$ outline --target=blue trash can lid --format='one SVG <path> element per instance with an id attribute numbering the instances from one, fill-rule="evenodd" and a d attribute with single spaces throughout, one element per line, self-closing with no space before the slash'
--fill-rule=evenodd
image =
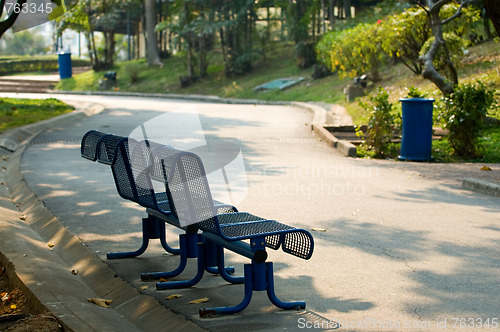
<path id="1" fill-rule="evenodd" d="M 69 51 L 62 51 L 58 52 L 58 55 L 67 55 L 65 54 L 71 55 L 71 52 Z"/>
<path id="2" fill-rule="evenodd" d="M 423 103 L 428 102 L 432 102 L 436 101 L 432 98 L 400 98 L 399 101 L 402 102 L 402 101 L 407 102 Z"/>

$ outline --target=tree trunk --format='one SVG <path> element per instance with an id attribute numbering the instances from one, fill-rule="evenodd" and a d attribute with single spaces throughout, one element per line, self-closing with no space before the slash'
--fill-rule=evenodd
<path id="1" fill-rule="evenodd" d="M 441 1 L 436 2 L 432 0 L 428 0 L 429 8 L 428 13 L 432 32 L 435 39 L 428 52 L 421 57 L 421 60 L 423 64 L 423 77 L 434 83 L 445 96 L 453 92 L 454 87 L 458 82 L 456 70 L 451 61 L 449 52 L 445 41 L 443 35 L 442 23 L 439 14 L 440 10 L 444 4 L 451 1 Z M 452 78 L 452 82 L 438 72 L 434 65 L 433 61 L 437 55 L 438 51 L 442 47 L 445 52 L 447 67 L 450 71 Z"/>
<path id="2" fill-rule="evenodd" d="M 343 3 L 344 17 L 347 18 L 351 18 L 351 8 L 350 10 L 351 5 L 351 1 L 349 0 L 344 0 Z"/>
<path id="3" fill-rule="evenodd" d="M 499 37 L 500 35 L 500 1 L 496 0 L 483 0 L 484 7 L 486 8 L 486 11 L 493 24 L 498 35 Z"/>
<path id="4" fill-rule="evenodd" d="M 147 61 L 148 65 L 158 65 L 162 68 L 163 64 L 160 60 L 158 45 L 155 31 L 156 19 L 156 0 L 145 0 L 145 7 L 146 29 L 146 33 Z"/>
<path id="5" fill-rule="evenodd" d="M 188 1 L 184 1 L 184 16 L 185 14 L 184 20 L 185 30 L 187 31 L 184 36 L 186 42 L 187 52 L 187 67 L 188 77 L 191 79 L 195 77 L 193 65 L 192 45 L 192 35 L 191 31 L 188 31 L 187 27 L 188 27 L 190 23 L 189 16 L 190 13 Z"/>
<path id="6" fill-rule="evenodd" d="M 334 0 L 329 0 L 328 10 L 328 14 L 330 22 L 330 25 L 332 29 L 335 27 L 335 21 L 336 19 L 334 13 Z"/>
<path id="7" fill-rule="evenodd" d="M 105 46 L 104 57 L 105 55 L 104 63 L 104 67 L 105 69 L 109 69 L 113 67 L 114 63 L 114 52 L 115 44 L 114 35 L 114 31 L 106 31 L 105 33 L 104 31 L 105 42 Z"/>

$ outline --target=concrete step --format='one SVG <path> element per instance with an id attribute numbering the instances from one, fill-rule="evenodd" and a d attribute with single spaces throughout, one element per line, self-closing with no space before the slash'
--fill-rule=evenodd
<path id="1" fill-rule="evenodd" d="M 0 79 L 0 92 L 13 92 L 36 93 L 44 93 L 50 90 L 52 90 L 56 82 L 51 81 L 33 80 L 26 80 L 12 79 Z"/>
<path id="2" fill-rule="evenodd" d="M 31 93 L 46 93 L 51 91 L 60 79 L 59 74 L 56 72 L 47 75 L 17 76 L 6 76 L 0 77 L 0 92 L 8 92 Z M 87 71 L 93 69 L 90 67 L 72 67 L 72 73 L 76 74 Z"/>

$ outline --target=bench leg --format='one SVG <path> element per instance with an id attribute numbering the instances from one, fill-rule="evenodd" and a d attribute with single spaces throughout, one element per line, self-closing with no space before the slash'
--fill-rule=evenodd
<path id="1" fill-rule="evenodd" d="M 233 277 L 230 275 L 235 273 L 235 269 L 231 266 L 227 267 L 224 266 L 224 256 L 222 247 L 214 243 L 207 241 L 202 238 L 203 242 L 205 240 L 203 248 L 205 257 L 205 270 L 212 274 L 220 274 L 223 279 L 231 283 L 244 283 L 242 277 L 240 282 L 238 282 L 239 278 Z"/>
<path id="2" fill-rule="evenodd" d="M 180 262 L 178 266 L 175 270 L 166 272 L 141 273 L 141 281 L 148 281 L 157 280 L 163 278 L 165 279 L 170 278 L 177 276 L 183 272 L 187 264 L 187 259 L 193 257 L 188 257 L 193 255 L 189 249 L 188 243 L 193 241 L 197 242 L 198 237 L 197 234 L 183 234 L 179 236 L 180 252 Z"/>
<path id="3" fill-rule="evenodd" d="M 210 318 L 219 317 L 223 315 L 233 314 L 244 310 L 250 302 L 253 291 L 267 291 L 268 297 L 273 304 L 278 307 L 285 310 L 296 309 L 294 310 L 305 309 L 305 301 L 285 302 L 278 299 L 275 294 L 274 287 L 273 264 L 270 262 L 257 262 L 253 261 L 252 264 L 246 264 L 244 268 L 245 288 L 245 295 L 243 301 L 236 306 L 230 307 L 205 308 L 198 311 L 201 318 Z"/>
<path id="4" fill-rule="evenodd" d="M 204 243 L 200 242 L 198 245 L 198 262 L 197 260 L 198 271 L 195 277 L 191 280 L 175 281 L 160 282 L 156 283 L 157 290 L 175 289 L 180 288 L 187 288 L 193 286 L 199 282 L 202 278 L 205 270 L 205 264 Z"/>
<path id="5" fill-rule="evenodd" d="M 111 253 L 107 253 L 107 259 L 111 259 L 130 258 L 136 257 L 144 253 L 148 246 L 150 238 L 149 222 L 149 218 L 143 218 L 142 221 L 142 230 L 143 234 L 142 238 L 143 242 L 141 247 L 135 251 L 125 252 Z"/>
<path id="6" fill-rule="evenodd" d="M 163 248 L 168 252 L 174 254 L 179 254 L 181 249 L 176 249 L 172 248 L 167 244 L 165 234 L 165 222 L 164 222 L 153 216 L 148 215 L 148 217 L 142 219 L 142 231 L 143 235 L 142 238 L 143 242 L 141 247 L 135 251 L 114 253 L 107 253 L 107 259 L 133 258 L 138 256 L 145 252 L 149 244 L 149 240 L 154 239 L 160 239 Z"/>
<path id="7" fill-rule="evenodd" d="M 252 267 L 249 263 L 244 266 L 245 292 L 245 296 L 241 303 L 235 306 L 229 307 L 203 308 L 199 310 L 199 316 L 202 318 L 212 318 L 219 317 L 223 315 L 228 315 L 240 312 L 246 308 L 251 301 L 253 289 L 252 288 Z"/>
<path id="8" fill-rule="evenodd" d="M 179 236 L 180 248 L 180 262 L 178 267 L 174 271 L 164 272 L 142 273 L 141 276 L 141 281 L 150 281 L 164 278 L 165 279 L 176 277 L 182 273 L 186 267 L 188 258 L 197 258 L 200 254 L 198 244 L 204 240 L 203 239 L 200 234 L 188 232 Z M 203 264 L 205 272 L 206 271 L 213 274 L 220 274 L 227 281 L 234 280 L 233 283 L 237 282 L 238 278 L 231 277 L 230 274 L 233 274 L 235 270 L 233 266 L 225 267 L 223 259 L 219 262 L 216 252 L 220 246 L 210 245 L 204 242 L 203 249 L 203 254 L 205 259 Z M 218 266 L 215 262 L 222 264 Z M 243 278 L 241 278 L 241 283 L 243 282 Z M 223 267 L 221 270 L 219 266 Z"/>
<path id="9" fill-rule="evenodd" d="M 217 246 L 217 258 L 218 272 L 224 280 L 230 283 L 236 284 L 240 284 L 245 282 L 245 277 L 232 277 L 234 276 L 230 275 L 234 273 L 234 267 L 224 267 L 224 248 L 221 246 Z"/>
<path id="10" fill-rule="evenodd" d="M 274 305 L 282 309 L 287 310 L 293 309 L 297 310 L 301 309 L 305 309 L 306 305 L 305 301 L 284 302 L 278 299 L 275 294 L 274 287 L 274 281 L 273 266 L 272 262 L 266 262 L 266 267 L 267 292 L 267 293 L 270 300 Z"/>

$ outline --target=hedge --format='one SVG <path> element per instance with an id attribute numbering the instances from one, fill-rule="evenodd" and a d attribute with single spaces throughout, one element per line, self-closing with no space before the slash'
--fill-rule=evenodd
<path id="1" fill-rule="evenodd" d="M 0 58 L 0 75 L 6 75 L 24 72 L 35 72 L 39 71 L 48 72 L 53 72 L 58 70 L 58 61 L 57 57 L 43 58 L 35 58 L 31 57 L 28 59 L 20 57 L 22 58 L 2 57 L 4 58 Z M 72 60 L 72 66 L 75 67 L 90 66 L 90 62 L 87 60 L 77 58 Z"/>

